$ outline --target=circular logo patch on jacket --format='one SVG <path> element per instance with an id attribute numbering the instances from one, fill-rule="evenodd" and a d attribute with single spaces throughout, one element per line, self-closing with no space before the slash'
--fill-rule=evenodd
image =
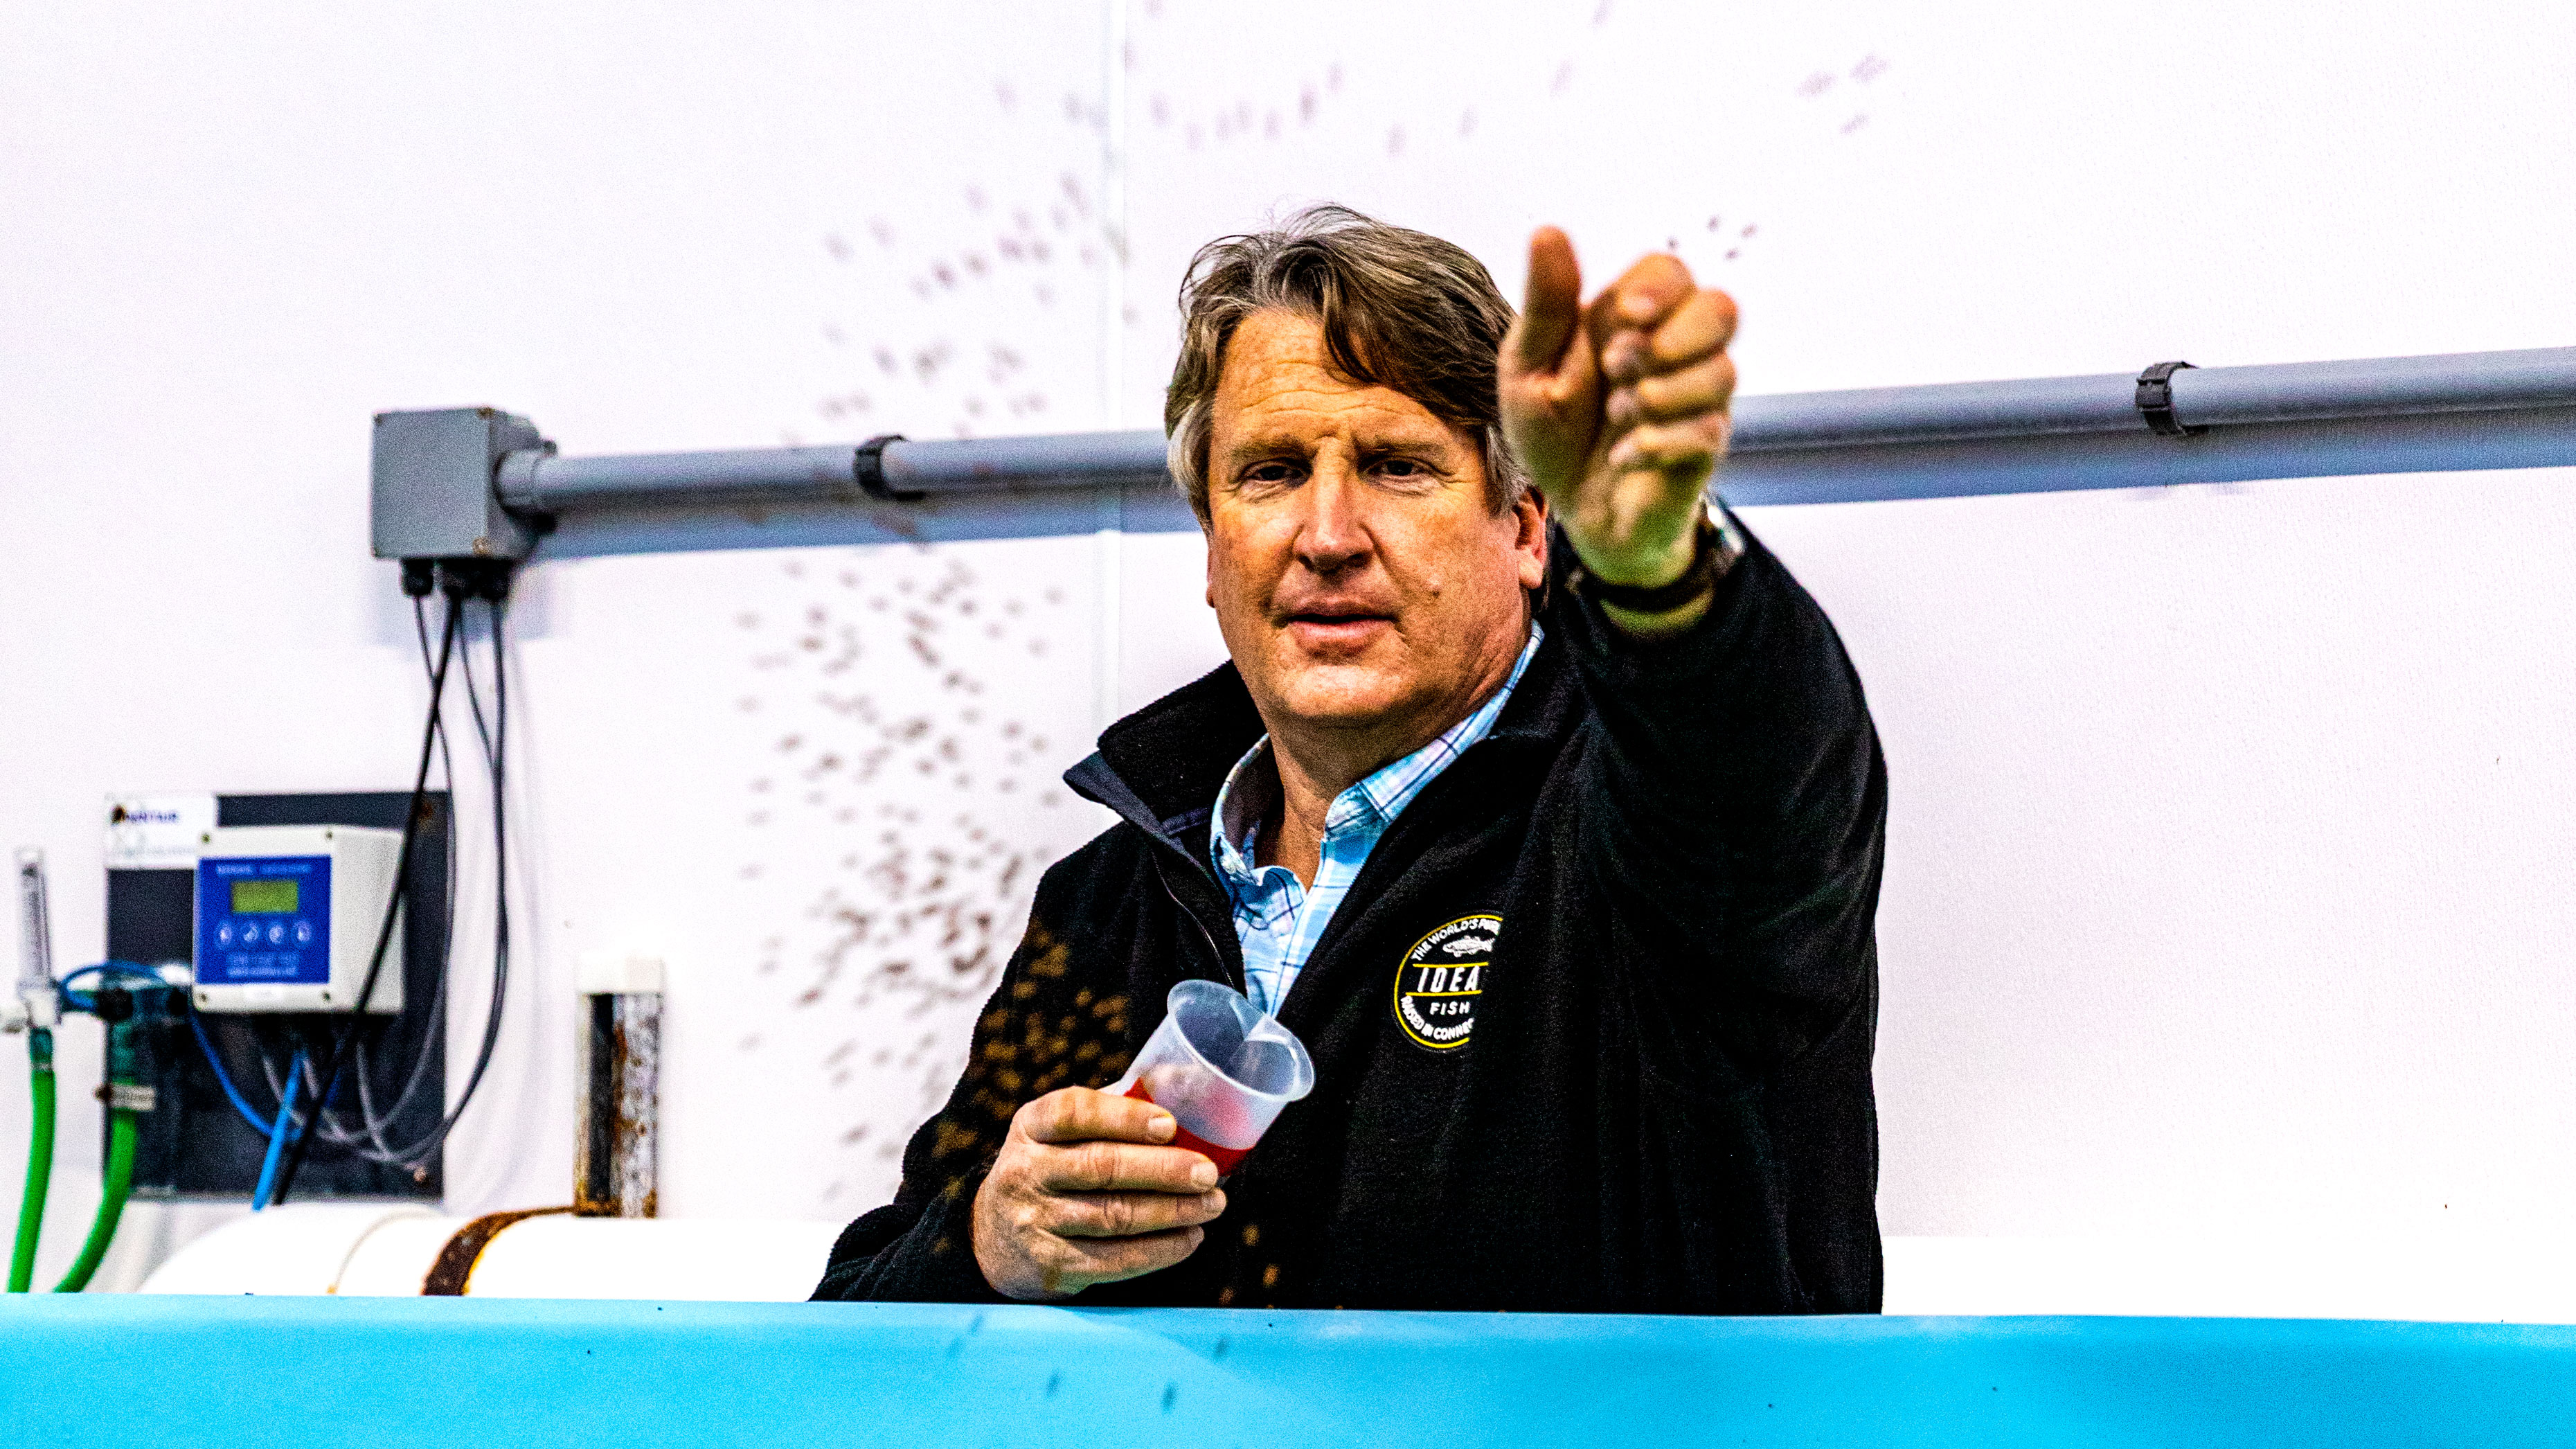
<path id="1" fill-rule="evenodd" d="M 1429 932 L 1404 954 L 1395 977 L 1394 1007 L 1397 1024 L 1414 1043 L 1435 1050 L 1453 1050 L 1467 1045 L 1472 1033 L 1483 974 L 1490 962 L 1502 922 L 1498 915 L 1480 914 L 1457 918 Z"/>

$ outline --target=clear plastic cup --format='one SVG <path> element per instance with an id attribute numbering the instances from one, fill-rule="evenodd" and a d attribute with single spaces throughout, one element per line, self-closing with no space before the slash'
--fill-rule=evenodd
<path id="1" fill-rule="evenodd" d="M 1310 1056 L 1294 1034 L 1227 985 L 1204 978 L 1176 983 L 1167 996 L 1167 1012 L 1122 1077 L 1106 1090 L 1160 1105 L 1173 1114 L 1178 1128 L 1173 1145 L 1205 1153 L 1222 1174 L 1231 1172 L 1287 1104 L 1311 1092 L 1315 1076 Z"/>

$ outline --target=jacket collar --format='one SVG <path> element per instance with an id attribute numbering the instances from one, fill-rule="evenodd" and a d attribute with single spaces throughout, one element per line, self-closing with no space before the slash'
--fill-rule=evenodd
<path id="1" fill-rule="evenodd" d="M 1192 843 L 1204 828 L 1228 772 L 1264 733 L 1264 726 L 1236 669 L 1230 662 L 1113 724 L 1099 739 L 1099 750 L 1064 773 L 1068 786 L 1160 840 L 1198 859 Z M 1514 748 L 1557 743 L 1570 729 L 1583 708 L 1580 683 L 1568 659 L 1563 630 L 1552 628 L 1490 733 L 1470 753 L 1496 746 Z"/>

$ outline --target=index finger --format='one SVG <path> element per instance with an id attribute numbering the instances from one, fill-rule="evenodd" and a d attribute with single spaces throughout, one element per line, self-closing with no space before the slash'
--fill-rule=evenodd
<path id="1" fill-rule="evenodd" d="M 1030 1140 L 1059 1145 L 1095 1139 L 1165 1145 L 1173 1140 L 1177 1124 L 1170 1111 L 1148 1102 L 1093 1089 L 1076 1087 L 1060 1089 L 1034 1100 L 1021 1110 L 1021 1126 Z"/>
<path id="2" fill-rule="evenodd" d="M 1551 371 L 1581 321 L 1579 269 L 1569 239 L 1557 227 L 1542 227 L 1532 235 L 1524 306 L 1509 339 L 1520 368 L 1531 373 Z"/>

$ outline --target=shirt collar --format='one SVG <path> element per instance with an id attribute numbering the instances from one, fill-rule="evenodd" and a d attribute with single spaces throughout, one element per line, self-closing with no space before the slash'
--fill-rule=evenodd
<path id="1" fill-rule="evenodd" d="M 1544 629 L 1533 619 L 1528 638 L 1505 682 L 1491 697 L 1430 744 L 1371 773 L 1338 795 L 1327 810 L 1327 837 L 1360 827 L 1381 832 L 1450 762 L 1489 733 L 1543 643 Z M 1262 870 L 1255 864 L 1258 829 L 1278 802 L 1280 789 L 1269 736 L 1265 733 L 1232 767 L 1218 793 L 1212 818 L 1213 855 L 1228 884 L 1253 885 Z"/>

